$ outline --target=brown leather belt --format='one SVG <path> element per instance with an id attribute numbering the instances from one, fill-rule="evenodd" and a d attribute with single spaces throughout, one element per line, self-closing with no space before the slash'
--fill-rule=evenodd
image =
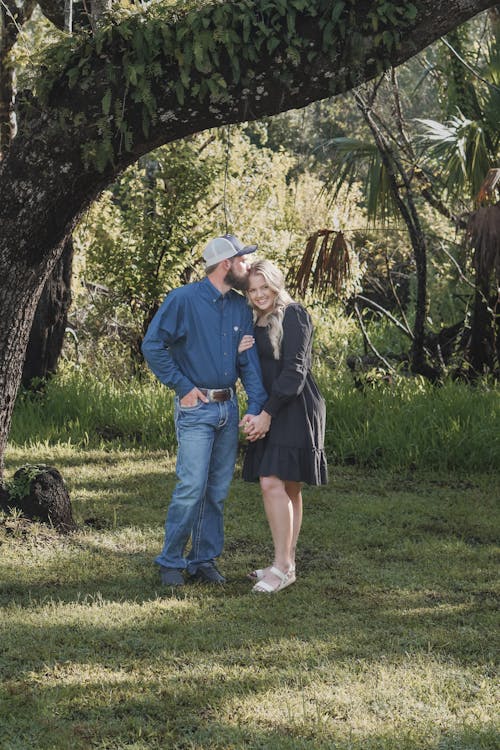
<path id="1" fill-rule="evenodd" d="M 233 397 L 234 393 L 232 388 L 214 389 L 198 388 L 199 391 L 209 399 L 209 401 L 222 402 L 229 400 Z"/>

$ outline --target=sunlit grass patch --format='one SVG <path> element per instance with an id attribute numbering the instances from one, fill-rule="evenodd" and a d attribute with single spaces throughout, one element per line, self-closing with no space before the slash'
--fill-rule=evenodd
<path id="1" fill-rule="evenodd" d="M 436 750 L 496 750 L 499 734 L 496 688 L 498 614 L 497 545 L 499 478 L 490 474 L 452 475 L 409 472 L 389 474 L 355 468 L 333 468 L 329 486 L 304 489 L 305 517 L 299 546 L 297 583 L 274 598 L 252 594 L 246 572 L 270 561 L 272 546 L 258 487 L 235 479 L 226 508 L 226 546 L 220 565 L 229 582 L 219 589 L 193 584 L 172 592 L 161 588 L 154 558 L 161 546 L 167 501 L 175 480 L 173 459 L 159 451 L 80 450 L 60 446 L 54 458 L 46 445 L 26 452 L 10 447 L 7 460 L 8 476 L 26 460 L 58 464 L 68 484 L 79 528 L 65 537 L 39 524 L 0 525 L 0 592 L 2 636 L 0 655 L 0 747 L 4 750 L 85 750 L 89 748 L 157 750 Z"/>

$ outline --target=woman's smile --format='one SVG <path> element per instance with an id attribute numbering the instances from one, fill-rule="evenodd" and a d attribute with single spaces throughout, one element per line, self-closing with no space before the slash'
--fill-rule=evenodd
<path id="1" fill-rule="evenodd" d="M 264 278 L 261 274 L 251 275 L 249 284 L 248 295 L 252 303 L 257 309 L 263 313 L 268 313 L 273 309 L 276 296 L 276 292 L 271 289 Z"/>

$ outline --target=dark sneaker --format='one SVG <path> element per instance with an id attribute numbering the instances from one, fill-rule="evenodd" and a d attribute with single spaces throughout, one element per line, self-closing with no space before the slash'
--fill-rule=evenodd
<path id="1" fill-rule="evenodd" d="M 206 583 L 223 584 L 226 582 L 226 578 L 220 573 L 213 562 L 207 562 L 199 565 L 196 571 L 192 576 L 192 580 Z"/>
<path id="2" fill-rule="evenodd" d="M 180 586 L 184 585 L 184 578 L 181 569 L 165 567 L 166 566 L 160 566 L 161 583 L 165 586 Z"/>

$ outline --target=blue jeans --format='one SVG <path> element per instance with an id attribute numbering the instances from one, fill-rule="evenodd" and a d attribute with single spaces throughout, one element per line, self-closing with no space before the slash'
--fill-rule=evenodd
<path id="1" fill-rule="evenodd" d="M 176 470 L 178 481 L 173 492 L 166 519 L 164 545 L 162 551 L 155 561 L 162 566 L 182 569 L 187 567 L 189 573 L 195 573 L 200 563 L 212 561 L 221 554 L 224 542 L 223 509 L 233 475 L 237 452 L 239 415 L 237 399 L 234 395 L 231 400 L 220 402 L 199 403 L 193 407 L 182 407 L 176 397 L 174 417 L 178 446 Z M 191 536 L 191 549 L 186 558 L 184 551 Z"/>

